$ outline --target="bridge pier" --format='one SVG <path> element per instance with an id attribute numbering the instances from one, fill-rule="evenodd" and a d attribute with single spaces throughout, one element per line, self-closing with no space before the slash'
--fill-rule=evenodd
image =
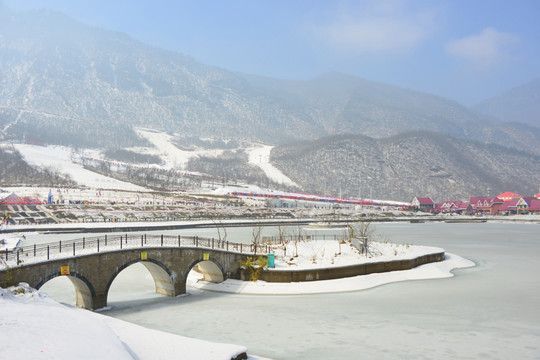
<path id="1" fill-rule="evenodd" d="M 83 307 L 83 308 L 91 310 L 95 310 L 99 309 L 104 308 L 107 306 L 107 295 L 105 294 L 98 294 L 92 297 L 92 303 L 91 307 Z"/>
<path id="2" fill-rule="evenodd" d="M 94 305 L 94 298 L 93 289 L 88 286 L 84 281 L 74 276 L 68 276 L 69 280 L 71 281 L 74 286 L 76 295 L 76 306 L 87 309 L 91 309 L 93 310 L 97 308 Z"/>

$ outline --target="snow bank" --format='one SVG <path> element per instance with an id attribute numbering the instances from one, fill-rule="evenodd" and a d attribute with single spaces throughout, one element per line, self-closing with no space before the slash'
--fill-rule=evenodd
<path id="1" fill-rule="evenodd" d="M 162 359 L 166 360 L 175 358 L 207 360 L 229 360 L 237 356 L 242 353 L 247 352 L 247 348 L 235 345 L 215 343 L 181 336 L 165 332 L 150 329 L 96 313 L 89 313 L 94 317 L 105 322 L 125 345 L 129 347 L 130 351 L 136 355 L 138 359 Z"/>
<path id="2" fill-rule="evenodd" d="M 0 249 L 2 250 L 6 250 L 11 251 L 18 248 L 19 247 L 24 246 L 25 235 L 22 235 L 10 233 L 5 233 L 7 234 L 0 233 Z M 4 226 L 3 224 L 1 227 L 0 225 L 0 231 L 3 230 Z"/>
<path id="3" fill-rule="evenodd" d="M 13 287 L 6 290 L 0 288 L 0 327 L 3 331 L 0 352 L 3 358 L 12 359 L 128 359 L 133 358 L 127 349 L 106 324 L 80 311 L 76 311 L 58 303 L 24 283 L 17 287 Z"/>
<path id="4" fill-rule="evenodd" d="M 201 360 L 228 360 L 248 351 L 245 347 L 236 345 L 213 343 L 149 329 L 96 313 L 59 304 L 45 294 L 31 288 L 22 282 L 18 287 L 0 288 L 0 329 L 4 329 L 1 336 L 0 353 L 3 359 L 113 359 L 117 360 L 128 359 L 166 359 L 177 358 Z"/>
<path id="5" fill-rule="evenodd" d="M 354 277 L 330 280 L 304 282 L 290 283 L 270 283 L 262 281 L 248 282 L 230 279 L 218 284 L 205 282 L 192 278 L 188 285 L 190 286 L 204 290 L 230 293 L 268 295 L 291 295 L 325 293 L 356 291 L 363 290 L 390 283 L 411 280 L 415 280 L 445 278 L 452 277 L 454 269 L 466 268 L 475 266 L 475 263 L 471 261 L 454 254 L 446 253 L 445 261 L 440 262 L 425 264 L 409 270 L 395 271 L 391 272 L 362 275 Z"/>

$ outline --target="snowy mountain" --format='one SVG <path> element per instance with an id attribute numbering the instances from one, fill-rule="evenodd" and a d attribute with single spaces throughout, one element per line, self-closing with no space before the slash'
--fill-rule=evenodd
<path id="1" fill-rule="evenodd" d="M 151 47 L 120 33 L 88 26 L 59 13 L 44 10 L 24 13 L 14 13 L 4 6 L 0 8 L 0 140 L 27 140 L 85 148 L 113 149 L 143 147 L 156 148 L 135 129 L 144 128 L 169 134 L 174 146 L 184 149 L 211 143 L 200 138 L 222 139 L 227 144 L 257 142 L 275 145 L 311 141 L 315 144 L 328 144 L 328 136 L 351 135 L 372 145 L 365 148 L 367 158 L 354 157 L 346 153 L 356 153 L 349 145 L 324 146 L 325 158 L 334 159 L 332 165 L 318 162 L 320 154 L 314 150 L 303 154 L 313 156 L 303 162 L 326 166 L 294 167 L 284 159 L 282 149 L 273 156 L 276 167 L 307 191 L 323 190 L 323 182 L 336 194 L 341 189 L 344 194 L 368 196 L 378 194 L 400 200 L 408 200 L 419 193 L 432 195 L 484 193 L 486 188 L 498 189 L 504 186 L 522 192 L 538 178 L 535 165 L 524 159 L 535 158 L 523 153 L 513 165 L 508 163 L 505 170 L 532 175 L 523 180 L 494 171 L 503 178 L 487 180 L 468 169 L 457 168 L 461 181 L 451 178 L 441 182 L 428 171 L 424 175 L 389 181 L 383 180 L 390 168 L 380 165 L 396 161 L 405 168 L 415 169 L 418 165 L 436 163 L 441 169 L 455 169 L 455 159 L 469 159 L 470 146 L 463 139 L 496 144 L 540 155 L 540 128 L 514 122 L 506 123 L 442 98 L 338 73 L 329 73 L 309 81 L 286 81 L 236 73 L 202 64 L 187 56 Z M 265 181 L 260 171 L 248 164 L 246 152 L 226 148 L 227 152 L 218 159 L 207 157 L 186 164 L 189 169 L 223 177 L 232 173 L 252 181 Z M 428 149 L 411 146 L 409 158 L 390 151 L 383 144 L 392 143 L 399 134 L 420 130 L 433 133 L 415 141 Z M 494 155 L 515 151 L 487 146 L 481 151 L 484 160 L 495 161 Z M 444 144 L 458 144 L 441 150 L 429 139 L 436 137 Z"/>
<path id="2" fill-rule="evenodd" d="M 497 96 L 486 100 L 473 106 L 474 109 L 505 122 L 516 122 L 540 128 L 540 79 L 536 79 L 528 83 L 509 90 L 506 92 Z"/>
<path id="3" fill-rule="evenodd" d="M 489 142 L 495 122 L 456 103 L 438 97 L 338 73 L 330 73 L 309 81 L 295 82 L 249 76 L 201 64 L 187 56 L 154 48 L 139 42 L 123 34 L 88 26 L 61 14 L 45 10 L 25 13 L 15 13 L 4 7 L 0 7 L 0 124 L 4 139 L 25 139 L 82 147 L 114 148 L 144 144 L 133 129 L 140 126 L 163 130 L 182 138 L 209 137 L 221 139 L 245 139 L 273 144 L 302 140 L 311 140 L 335 134 L 361 134 L 379 138 L 398 134 L 404 131 L 425 130 Z M 503 134 L 498 142 L 523 149 L 528 145 Z"/>
<path id="4" fill-rule="evenodd" d="M 540 182 L 540 157 L 500 146 L 455 138 L 435 133 L 421 132 L 411 132 L 384 139 L 376 139 L 363 136 L 336 136 L 298 144 L 278 147 L 273 150 L 271 160 L 291 179 L 306 189 L 335 196 L 354 197 L 410 201 L 416 196 L 431 196 L 436 202 L 450 199 L 465 200 L 476 194 L 498 194 L 509 189 L 515 189 L 519 192 L 532 195 Z"/>

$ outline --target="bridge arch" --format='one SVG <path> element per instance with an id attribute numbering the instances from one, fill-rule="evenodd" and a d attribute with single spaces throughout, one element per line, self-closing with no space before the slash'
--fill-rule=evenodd
<path id="1" fill-rule="evenodd" d="M 203 280 L 205 281 L 217 283 L 224 281 L 226 278 L 226 273 L 223 267 L 215 258 L 209 257 L 209 260 L 198 259 L 191 263 L 186 272 L 184 282 L 187 283 L 187 278 L 189 274 L 192 270 L 197 271 L 203 275 Z"/>
<path id="2" fill-rule="evenodd" d="M 109 280 L 104 293 L 106 302 L 111 285 L 120 272 L 132 265 L 140 262 L 150 273 L 154 281 L 155 287 L 157 293 L 169 296 L 176 296 L 176 294 L 174 282 L 176 274 L 170 270 L 162 263 L 154 259 L 149 258 L 145 260 L 135 259 L 130 261 L 118 267 Z"/>
<path id="3" fill-rule="evenodd" d="M 38 291 L 43 285 L 54 278 L 62 276 L 66 277 L 70 280 L 73 285 L 75 289 L 76 297 L 76 305 L 82 308 L 89 309 L 93 308 L 93 300 L 96 294 L 94 287 L 88 279 L 81 275 L 76 272 L 70 272 L 69 276 L 60 272 L 56 272 L 42 279 L 35 287 Z"/>

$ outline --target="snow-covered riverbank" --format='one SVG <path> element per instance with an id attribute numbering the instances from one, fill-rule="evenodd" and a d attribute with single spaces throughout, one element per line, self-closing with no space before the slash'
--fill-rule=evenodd
<path id="1" fill-rule="evenodd" d="M 408 270 L 369 274 L 346 278 L 330 280 L 302 282 L 288 283 L 272 283 L 261 281 L 249 282 L 230 279 L 218 284 L 208 282 L 194 281 L 187 285 L 205 290 L 231 293 L 267 295 L 291 295 L 325 293 L 333 293 L 363 290 L 386 284 L 403 281 L 413 280 L 447 278 L 453 276 L 452 270 L 471 267 L 476 265 L 471 261 L 454 254 L 446 254 L 446 258 L 443 262 L 430 263 Z"/>
<path id="2" fill-rule="evenodd" d="M 230 360 L 247 351 L 246 347 L 235 345 L 214 343 L 180 336 L 146 328 L 85 310 L 71 307 L 58 303 L 44 294 L 21 283 L 21 286 L 4 289 L 0 288 L 0 320 L 1 338 L 0 353 L 4 359 L 112 359 L 116 360 L 129 359 L 166 359 L 177 358 L 207 360 Z"/>

